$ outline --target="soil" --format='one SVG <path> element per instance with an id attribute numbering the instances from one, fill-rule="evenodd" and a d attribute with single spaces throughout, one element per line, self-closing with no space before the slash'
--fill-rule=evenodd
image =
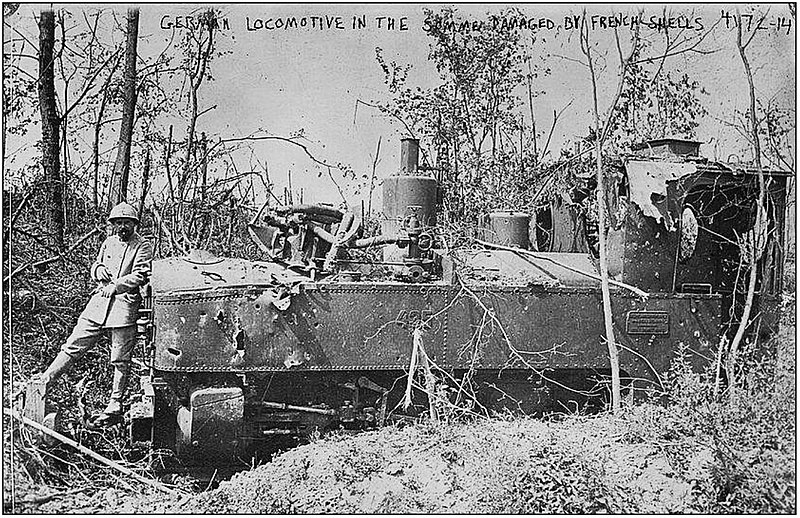
<path id="1" fill-rule="evenodd" d="M 444 513 L 605 512 L 671 513 L 692 511 L 692 482 L 707 477 L 702 460 L 705 451 L 698 449 L 691 477 L 678 477 L 662 449 L 653 444 L 633 444 L 625 439 L 624 423 L 608 415 L 589 417 L 570 417 L 558 422 L 519 418 L 465 424 L 427 424 L 381 430 L 352 436 L 333 436 L 284 452 L 271 462 L 234 476 L 211 491 L 180 497 L 166 495 L 150 488 L 140 495 L 121 485 L 119 489 L 58 491 L 24 484 L 16 486 L 15 512 L 56 513 L 325 513 Z M 10 494 L 5 494 L 5 508 L 10 511 Z"/>

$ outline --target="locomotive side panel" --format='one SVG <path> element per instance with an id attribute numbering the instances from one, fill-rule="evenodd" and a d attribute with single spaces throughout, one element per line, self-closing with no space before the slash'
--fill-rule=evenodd
<path id="1" fill-rule="evenodd" d="M 521 287 L 493 290 L 481 297 L 481 302 L 466 298 L 453 305 L 449 319 L 451 324 L 448 333 L 448 365 L 458 368 L 500 369 L 609 369 L 608 353 L 602 338 L 605 334 L 600 289 L 554 288 L 545 290 Z M 712 358 L 721 318 L 721 297 L 714 295 L 651 295 L 646 301 L 617 291 L 612 297 L 616 339 L 621 344 L 620 363 L 637 388 L 645 388 L 658 384 L 660 376 L 667 371 L 677 348 L 684 347 L 692 363 L 699 367 Z"/>
<path id="2" fill-rule="evenodd" d="M 447 330 L 447 312 L 443 310 L 450 296 L 451 287 L 395 285 L 307 284 L 301 292 L 290 297 L 276 298 L 275 290 L 254 288 L 232 289 L 221 292 L 196 292 L 156 297 L 153 312 L 159 327 L 155 335 L 155 369 L 177 372 L 257 372 L 292 370 L 378 370 L 407 368 L 411 357 L 413 328 L 424 321 L 428 336 L 426 353 L 435 362 L 444 362 Z"/>
<path id="3" fill-rule="evenodd" d="M 308 284 L 296 296 L 275 298 L 273 289 L 248 289 L 166 295 L 155 299 L 154 308 L 158 329 L 155 335 L 155 368 L 162 371 L 238 373 L 311 370 L 408 370 L 413 350 L 413 329 L 421 327 L 426 354 L 442 369 L 608 369 L 607 352 L 602 340 L 604 333 L 600 289 L 591 288 L 492 287 L 477 294 L 453 287 L 428 285 Z M 721 321 L 719 295 L 655 294 L 644 300 L 615 291 L 613 305 L 617 336 L 623 347 L 621 359 L 630 376 L 655 381 L 668 367 L 676 347 L 681 344 L 707 358 Z"/>

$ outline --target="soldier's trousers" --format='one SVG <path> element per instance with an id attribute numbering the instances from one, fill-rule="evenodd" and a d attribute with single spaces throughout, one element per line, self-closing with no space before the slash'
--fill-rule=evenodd
<path id="1" fill-rule="evenodd" d="M 95 345 L 104 331 L 109 330 L 111 334 L 111 347 L 110 362 L 116 371 L 121 371 L 125 373 L 129 370 L 131 358 L 137 335 L 137 326 L 134 324 L 126 327 L 106 328 L 85 318 L 80 318 L 71 334 L 62 346 L 61 351 L 76 360 Z M 121 385 L 115 382 L 111 395 L 111 399 L 121 399 L 125 388 L 125 381 Z"/>

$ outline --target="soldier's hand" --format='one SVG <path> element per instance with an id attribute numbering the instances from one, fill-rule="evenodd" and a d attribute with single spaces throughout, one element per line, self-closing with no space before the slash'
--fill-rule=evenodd
<path id="1" fill-rule="evenodd" d="M 101 294 L 104 297 L 109 298 L 113 296 L 116 292 L 116 285 L 112 282 L 107 285 L 102 289 Z"/>
<path id="2" fill-rule="evenodd" d="M 112 280 L 111 276 L 109 272 L 105 266 L 100 266 L 96 271 L 96 275 L 98 280 L 102 282 L 109 282 Z"/>

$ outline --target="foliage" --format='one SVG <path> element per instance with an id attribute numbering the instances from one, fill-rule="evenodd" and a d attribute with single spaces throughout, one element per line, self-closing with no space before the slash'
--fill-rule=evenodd
<path id="1" fill-rule="evenodd" d="M 516 472 L 507 495 L 501 495 L 508 499 L 509 506 L 502 511 L 517 514 L 589 514 L 614 512 L 619 509 L 614 502 L 613 489 L 604 478 L 603 467 L 595 460 L 586 458 L 576 453 L 557 446 L 544 444 L 540 451 L 533 453 L 530 461 L 517 465 L 512 465 L 508 468 Z"/>
<path id="2" fill-rule="evenodd" d="M 795 109 L 790 107 L 784 109 L 774 97 L 766 100 L 756 99 L 756 116 L 762 159 L 767 167 L 794 172 L 795 166 L 793 151 L 794 147 L 793 133 L 796 127 Z M 752 158 L 753 139 L 750 118 L 750 109 L 746 110 L 734 110 L 732 120 L 727 122 L 748 145 L 750 154 Z"/>
<path id="3" fill-rule="evenodd" d="M 665 70 L 664 59 L 646 59 L 648 49 L 652 48 L 652 44 L 647 39 L 642 39 L 632 55 L 619 100 L 612 110 L 612 122 L 607 143 L 610 152 L 617 154 L 629 152 L 631 145 L 654 139 L 673 137 L 691 140 L 695 138 L 699 121 L 707 112 L 701 101 L 701 95 L 707 95 L 706 91 L 697 80 L 691 78 L 686 74 Z"/>
<path id="4" fill-rule="evenodd" d="M 474 224 L 491 208 L 517 206 L 523 198 L 519 188 L 533 182 L 537 158 L 530 150 L 532 136 L 526 132 L 520 109 L 523 105 L 517 90 L 527 77 L 522 68 L 533 61 L 519 29 L 503 21 L 518 14 L 516 8 L 488 14 L 478 30 L 461 30 L 463 21 L 457 10 L 448 7 L 436 11 L 425 9 L 424 29 L 431 41 L 429 56 L 440 74 L 441 85 L 428 89 L 406 86 L 410 66 L 385 61 L 380 48 L 376 52 L 391 99 L 379 106 L 384 113 L 402 124 L 408 136 L 420 139 L 423 150 L 423 166 L 435 170 L 444 193 L 442 221 Z M 533 77 L 547 72 L 534 63 L 529 74 Z"/>
<path id="5" fill-rule="evenodd" d="M 628 439 L 634 442 L 647 441 L 663 444 L 673 464 L 683 478 L 694 481 L 695 511 L 710 514 L 794 513 L 795 509 L 796 489 L 795 456 L 795 393 L 793 381 L 793 330 L 778 335 L 767 348 L 778 347 L 778 353 L 759 359 L 752 354 L 747 365 L 740 397 L 733 401 L 723 395 L 715 397 L 716 372 L 711 367 L 701 373 L 694 372 L 689 363 L 686 349 L 678 356 L 666 379 L 667 404 L 646 405 L 632 409 L 628 417 Z"/>

